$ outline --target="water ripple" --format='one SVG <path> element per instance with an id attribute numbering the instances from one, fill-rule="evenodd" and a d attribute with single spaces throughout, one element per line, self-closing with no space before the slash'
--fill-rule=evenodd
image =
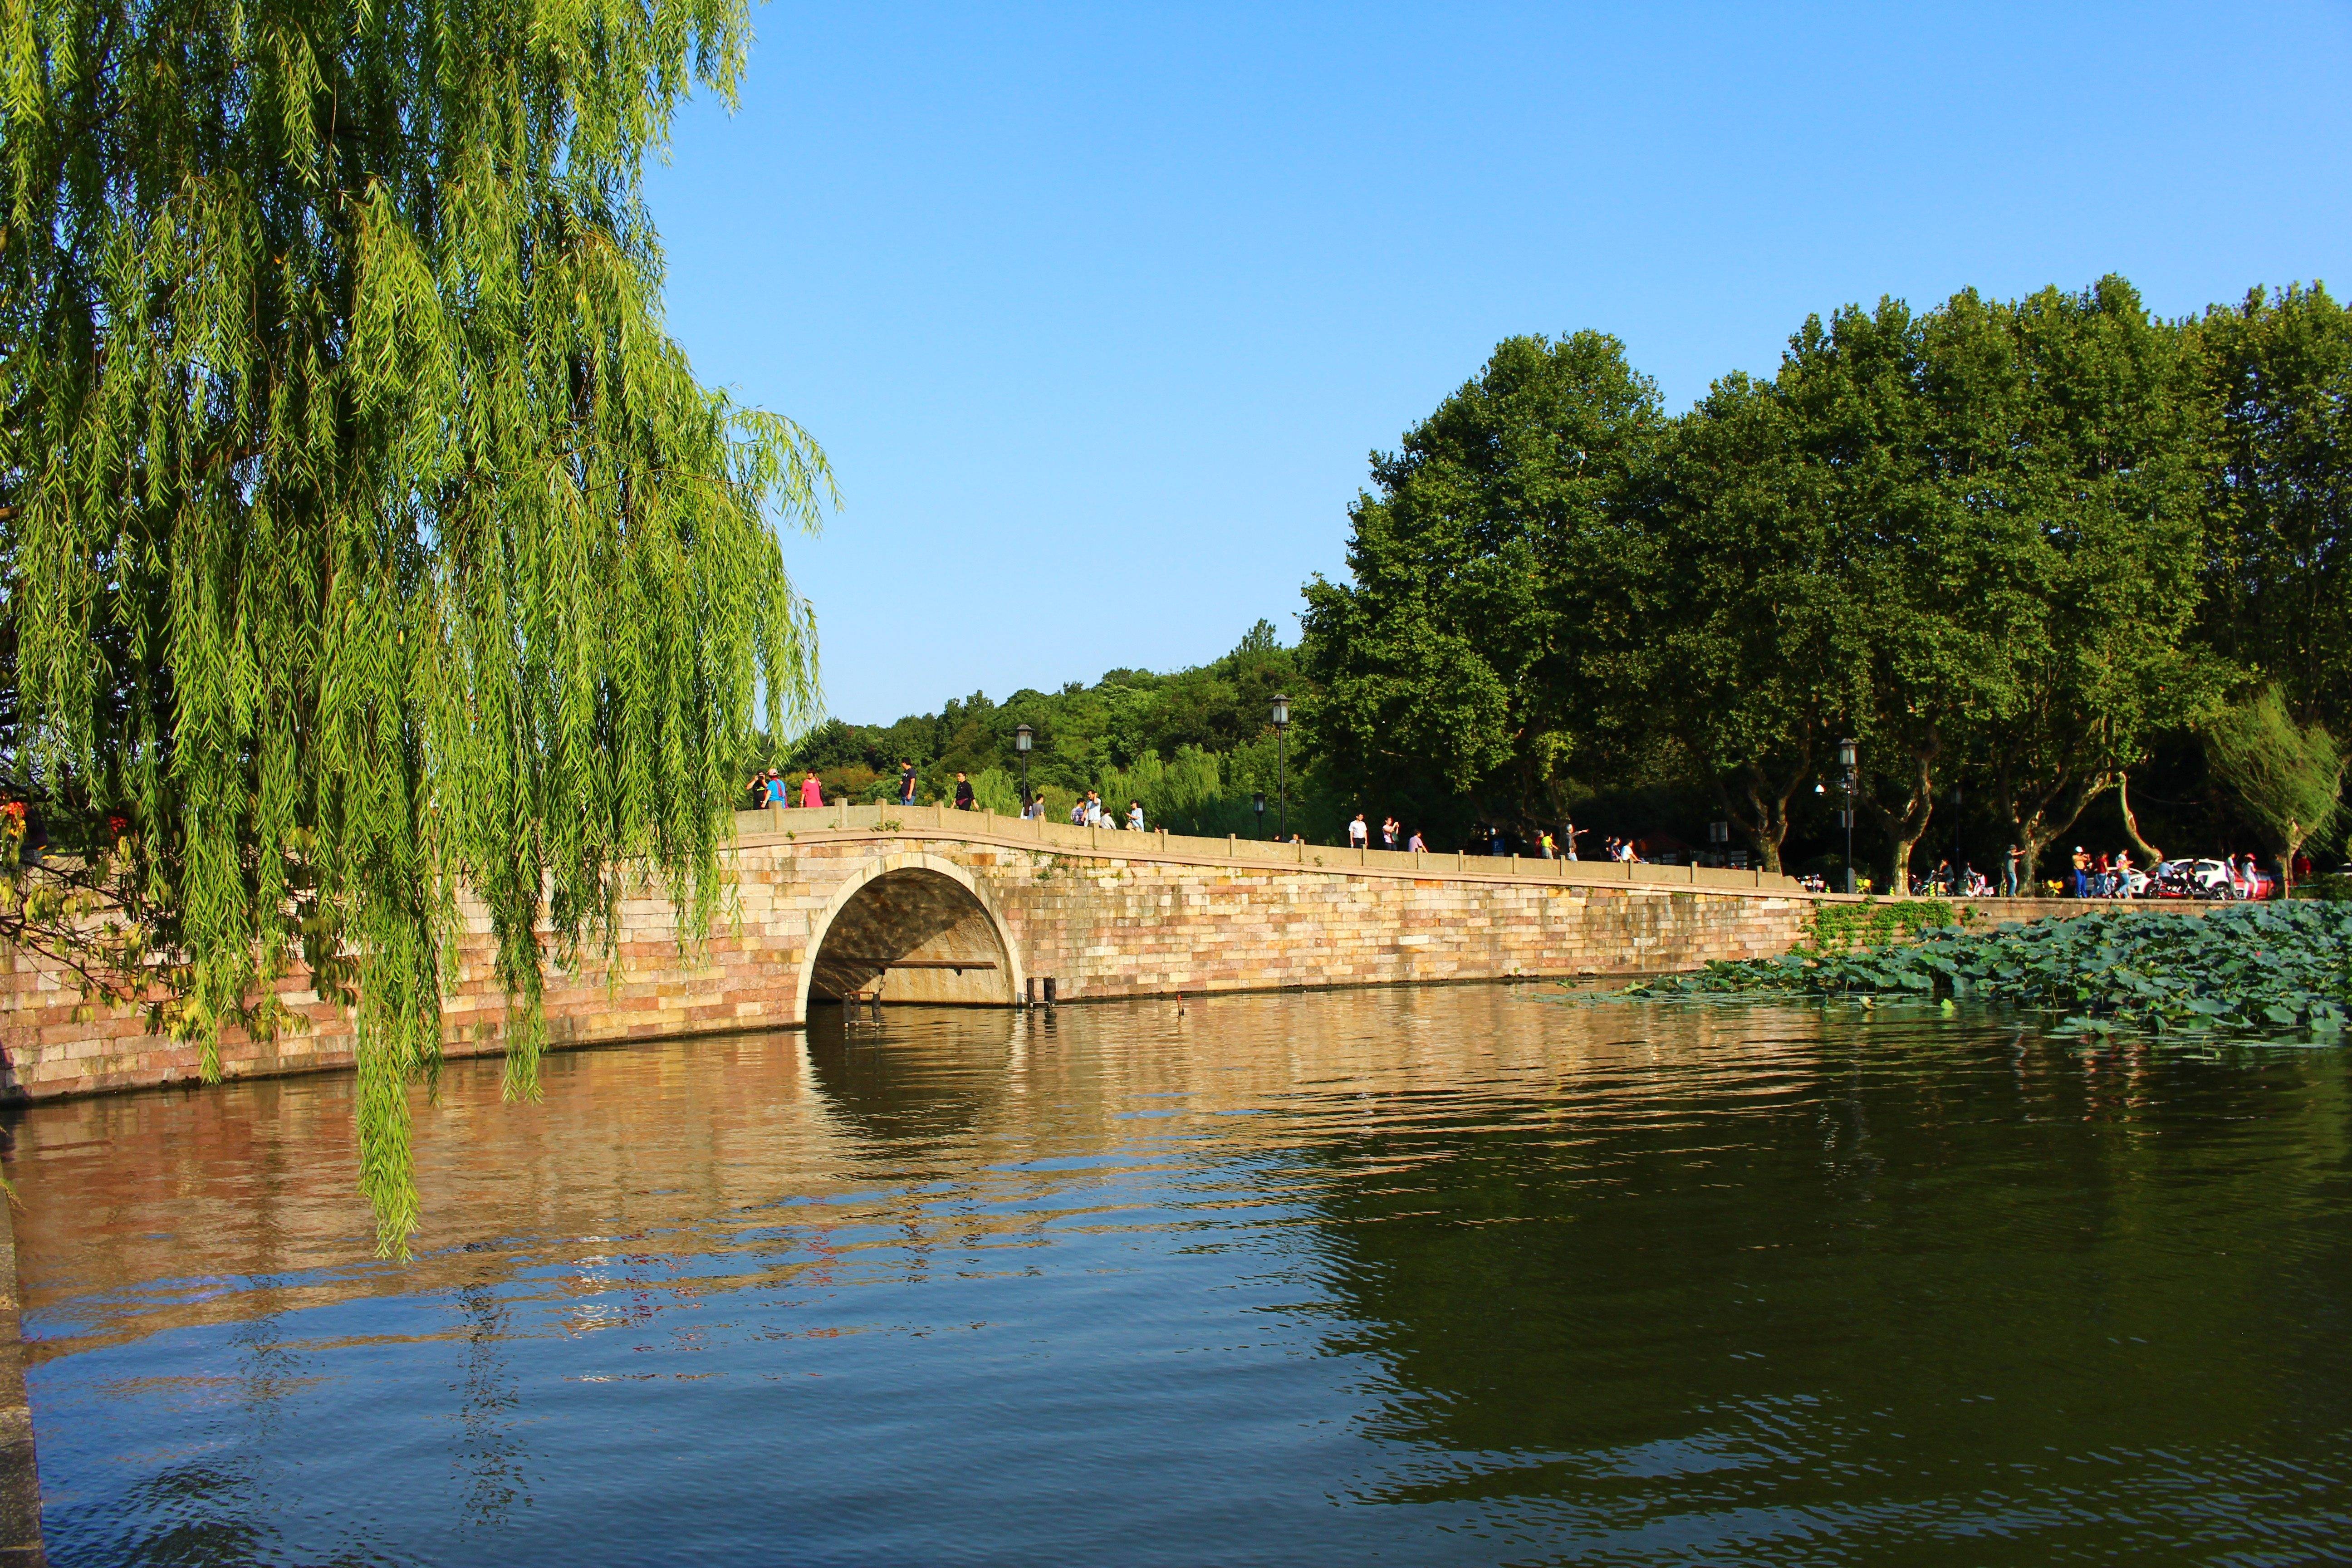
<path id="1" fill-rule="evenodd" d="M 2337 1052 L 2084 1050 L 1986 1016 L 1807 1008 L 1571 1007 L 1497 986 L 1144 1003 L 1028 1016 L 900 1010 L 874 1030 L 643 1046 L 551 1058 L 543 1105 L 500 1106 L 495 1068 L 460 1064 L 419 1114 L 416 1144 L 431 1226 L 411 1265 L 370 1259 L 350 1151 L 351 1083 L 325 1077 L 36 1107 L 10 1156 L 53 1560 L 59 1563 L 977 1563 L 2187 1562 L 2261 1564 L 2333 1560 L 2352 1534 L 2352 1107 Z"/>

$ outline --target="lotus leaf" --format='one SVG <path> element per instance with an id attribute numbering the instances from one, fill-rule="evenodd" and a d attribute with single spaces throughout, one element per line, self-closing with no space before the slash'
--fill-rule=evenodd
<path id="1" fill-rule="evenodd" d="M 2192 1031 L 2213 1026 L 2271 1037 L 2340 1037 L 2352 1003 L 2352 904 L 2315 901 L 2221 908 L 2202 916 L 2127 906 L 1972 933 L 1940 926 L 1916 943 L 1897 941 L 1748 962 L 1711 963 L 1701 973 L 1643 982 L 1627 994 L 1652 997 L 1773 994 L 1922 994 L 1998 1003 L 2052 1014 L 2067 1028 L 2102 1033 L 2116 1028 Z"/>

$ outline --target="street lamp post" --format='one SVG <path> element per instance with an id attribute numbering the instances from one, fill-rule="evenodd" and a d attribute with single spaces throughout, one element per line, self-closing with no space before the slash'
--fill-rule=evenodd
<path id="1" fill-rule="evenodd" d="M 1839 742 L 1836 753 L 1838 764 L 1842 771 L 1845 807 L 1843 813 L 1846 833 L 1844 865 L 1845 891 L 1851 895 L 1856 891 L 1856 881 L 1853 859 L 1853 833 L 1856 790 L 1857 749 L 1854 741 L 1848 739 Z"/>
<path id="2" fill-rule="evenodd" d="M 1266 803 L 1263 792 L 1256 792 L 1254 795 L 1254 808 L 1255 813 L 1257 836 L 1262 838 L 1263 835 L 1263 817 Z"/>
<path id="3" fill-rule="evenodd" d="M 1016 725 L 1013 734 L 1015 748 L 1020 759 L 1022 773 L 1022 800 L 1025 814 L 1032 802 L 1029 786 L 1029 759 L 1033 745 L 1034 734 L 1031 725 L 1023 723 Z"/>
<path id="4" fill-rule="evenodd" d="M 1287 839 L 1286 816 L 1286 779 L 1285 752 L 1285 735 L 1290 720 L 1289 699 L 1285 694 L 1276 694 L 1272 700 L 1272 721 L 1277 733 L 1278 837 Z"/>

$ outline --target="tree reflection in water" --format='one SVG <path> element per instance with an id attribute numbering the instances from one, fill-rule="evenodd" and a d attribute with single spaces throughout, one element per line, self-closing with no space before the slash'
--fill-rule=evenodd
<path id="1" fill-rule="evenodd" d="M 505 1346 L 512 1332 L 511 1313 L 489 1282 L 478 1282 L 458 1288 L 454 1300 L 467 1324 L 462 1375 L 455 1388 L 459 1399 L 454 1465 L 467 1479 L 460 1507 L 463 1522 L 476 1529 L 493 1530 L 504 1524 L 513 1508 L 530 1506 L 525 1447 L 516 1430 L 522 1403 Z"/>
<path id="2" fill-rule="evenodd" d="M 496 1064 L 455 1064 L 417 1130 L 430 1232 L 409 1266 L 376 1263 L 349 1163 L 349 1080 L 324 1078 L 35 1107 L 10 1157 L 56 1562 L 541 1563 L 1003 1562 L 2042 1561 L 2107 1555 L 2324 1557 L 2352 1510 L 2352 1255 L 2346 1221 L 2352 1101 L 2336 1053 L 2084 1051 L 1976 1019 L 1855 1020 L 1817 1011 L 1559 1006 L 1535 991 L 1486 987 L 1124 1004 L 1029 1015 L 890 1009 L 882 1025 L 552 1057 L 542 1105 L 499 1105 Z"/>

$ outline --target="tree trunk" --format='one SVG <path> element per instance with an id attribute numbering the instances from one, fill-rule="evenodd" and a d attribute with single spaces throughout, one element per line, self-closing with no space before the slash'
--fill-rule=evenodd
<path id="1" fill-rule="evenodd" d="M 1900 809 L 1892 811 L 1878 804 L 1874 792 L 1859 803 L 1867 807 L 1887 835 L 1891 845 L 1887 867 L 1892 897 L 1909 896 L 1909 866 L 1914 847 L 1923 838 L 1931 821 L 1934 803 L 1932 763 L 1940 751 L 1940 742 L 1931 736 L 1926 743 L 1911 748 L 1912 776 L 1908 793 Z"/>
<path id="2" fill-rule="evenodd" d="M 1781 851 L 1788 831 L 1785 800 L 1769 803 L 1767 813 L 1755 826 L 1741 825 L 1758 854 L 1761 869 L 1768 874 L 1778 875 L 1782 871 Z"/>
<path id="3" fill-rule="evenodd" d="M 1758 852 L 1764 871 L 1776 875 L 1783 873 L 1781 853 L 1790 827 L 1789 802 L 1811 771 L 1809 752 L 1796 763 L 1781 781 L 1768 778 L 1758 764 L 1747 764 L 1740 792 L 1748 807 L 1744 814 L 1735 804 L 1718 774 L 1715 791 L 1720 805 L 1733 824 L 1748 838 Z"/>
<path id="4" fill-rule="evenodd" d="M 1887 868 L 1887 882 L 1891 897 L 1910 898 L 1909 873 L 1911 859 L 1916 845 L 1925 836 L 1924 823 L 1918 832 L 1906 837 L 1896 837 L 1890 848 Z"/>
<path id="5" fill-rule="evenodd" d="M 2288 837 L 2279 856 L 2280 879 L 2280 895 L 2283 900 L 2291 897 L 2294 886 L 2293 872 L 2294 859 L 2311 835 L 2290 818 Z"/>
<path id="6" fill-rule="evenodd" d="M 2121 815 L 2126 832 L 2133 846 L 2146 858 L 2150 870 L 2165 859 L 2162 852 L 2148 843 L 2140 833 L 2128 795 L 2128 771 L 2118 773 L 2116 783 Z"/>
<path id="7" fill-rule="evenodd" d="M 2037 796 L 2021 799 L 2011 769 L 2005 763 L 1998 771 L 2001 809 L 2021 852 L 2020 868 L 2021 890 L 2039 886 L 2042 853 L 2076 823 L 2086 807 L 2114 782 L 2105 771 L 2070 780 L 2063 773 Z"/>

